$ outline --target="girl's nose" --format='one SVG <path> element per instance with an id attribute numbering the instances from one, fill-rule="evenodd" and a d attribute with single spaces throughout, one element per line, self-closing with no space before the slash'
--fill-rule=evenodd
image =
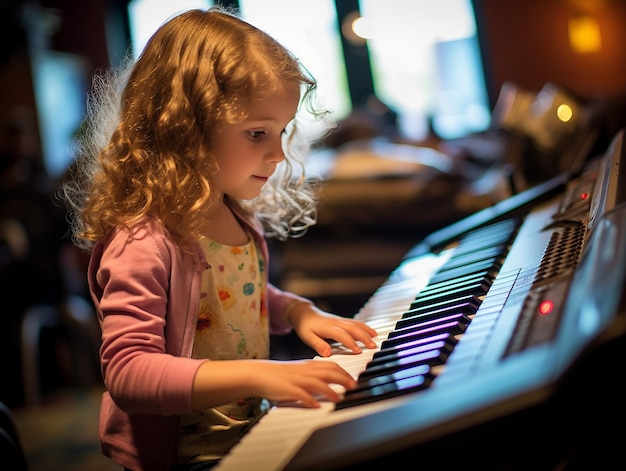
<path id="1" fill-rule="evenodd" d="M 278 143 L 274 142 L 272 146 L 268 150 L 265 156 L 265 159 L 267 162 L 276 163 L 282 162 L 285 158 L 284 152 L 282 144 L 282 140 L 278 140 Z"/>

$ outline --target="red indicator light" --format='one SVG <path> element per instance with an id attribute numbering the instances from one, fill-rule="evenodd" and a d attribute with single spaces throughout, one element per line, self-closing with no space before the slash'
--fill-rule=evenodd
<path id="1" fill-rule="evenodd" d="M 588 193 L 585 192 L 580 194 L 580 198 L 583 200 L 585 200 L 589 197 L 589 193 Z"/>
<path id="2" fill-rule="evenodd" d="M 546 315 L 552 312 L 554 308 L 554 304 L 553 302 L 549 300 L 545 300 L 544 302 L 543 300 L 539 306 L 539 313 L 542 315 Z"/>

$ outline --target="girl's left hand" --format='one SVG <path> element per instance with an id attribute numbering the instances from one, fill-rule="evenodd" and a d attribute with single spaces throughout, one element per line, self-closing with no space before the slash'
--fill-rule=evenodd
<path id="1" fill-rule="evenodd" d="M 326 340 L 331 339 L 339 342 L 354 353 L 358 354 L 362 352 L 359 342 L 368 348 L 377 348 L 376 343 L 371 339 L 378 335 L 376 331 L 361 321 L 336 315 L 323 311 L 312 304 L 301 303 L 295 306 L 289 315 L 289 320 L 301 340 L 312 348 L 322 357 L 330 356 L 332 349 Z"/>

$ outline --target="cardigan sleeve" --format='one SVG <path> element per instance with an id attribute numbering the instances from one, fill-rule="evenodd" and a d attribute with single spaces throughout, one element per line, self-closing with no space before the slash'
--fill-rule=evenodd
<path id="1" fill-rule="evenodd" d="M 168 305 L 169 276 L 172 262 L 171 248 L 166 244 L 162 233 L 154 233 L 155 226 L 148 224 L 134 229 L 132 235 L 128 231 L 118 230 L 106 245 L 98 244 L 92 255 L 89 280 L 102 331 L 101 364 L 105 384 L 113 399 L 125 412 L 169 415 L 191 413 L 191 394 L 194 377 L 203 360 L 180 357 L 166 352 L 165 322 Z M 181 312 L 180 316 L 186 316 L 187 312 Z"/>

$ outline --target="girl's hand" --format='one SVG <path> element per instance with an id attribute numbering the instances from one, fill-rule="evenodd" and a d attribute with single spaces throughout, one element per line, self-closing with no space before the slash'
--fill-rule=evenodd
<path id="1" fill-rule="evenodd" d="M 260 390 L 258 395 L 278 402 L 298 402 L 303 406 L 316 408 L 320 406 L 318 399 L 321 396 L 333 402 L 340 400 L 341 396 L 330 384 L 342 385 L 346 390 L 356 388 L 356 380 L 345 370 L 337 364 L 331 361 L 309 360 L 298 360 L 296 361 L 271 361 L 267 362 L 261 361 L 256 363 L 254 374 L 259 381 Z"/>
<path id="2" fill-rule="evenodd" d="M 377 332 L 362 321 L 343 317 L 325 312 L 321 310 L 312 304 L 304 303 L 299 303 L 290 311 L 288 319 L 301 340 L 312 348 L 322 357 L 330 356 L 332 349 L 326 340 L 330 339 L 341 343 L 354 353 L 361 353 L 361 348 L 357 342 L 368 348 L 376 348 L 376 343 L 371 339 L 376 336 Z"/>
<path id="3" fill-rule="evenodd" d="M 287 402 L 298 402 L 305 407 L 319 407 L 318 397 L 323 397 L 336 403 L 341 397 L 339 393 L 332 388 L 333 384 L 341 386 L 347 390 L 354 389 L 357 381 L 345 370 L 335 362 L 315 360 L 283 361 L 261 360 L 224 360 L 222 361 L 205 361 L 200 367 L 195 377 L 192 398 L 192 406 L 194 410 L 200 410 L 233 401 L 243 397 L 264 397 L 272 401 Z M 358 342 L 368 348 L 376 348 L 376 344 L 372 339 L 378 333 L 363 322 L 327 313 L 308 303 L 299 303 L 292 308 L 287 317 L 299 337 L 322 357 L 330 356 L 332 350 L 327 340 L 331 339 L 341 343 L 355 353 L 362 353 Z"/>
<path id="4" fill-rule="evenodd" d="M 332 361 L 310 360 L 284 361 L 262 360 L 225 360 L 223 361 L 205 361 L 200 367 L 195 377 L 192 398 L 192 406 L 194 410 L 201 410 L 236 400 L 243 397 L 264 397 L 272 401 L 285 402 L 297 402 L 303 406 L 316 408 L 320 406 L 318 398 L 323 397 L 336 403 L 342 396 L 331 385 L 339 385 L 348 390 L 356 387 L 356 380 L 344 369 Z"/>

